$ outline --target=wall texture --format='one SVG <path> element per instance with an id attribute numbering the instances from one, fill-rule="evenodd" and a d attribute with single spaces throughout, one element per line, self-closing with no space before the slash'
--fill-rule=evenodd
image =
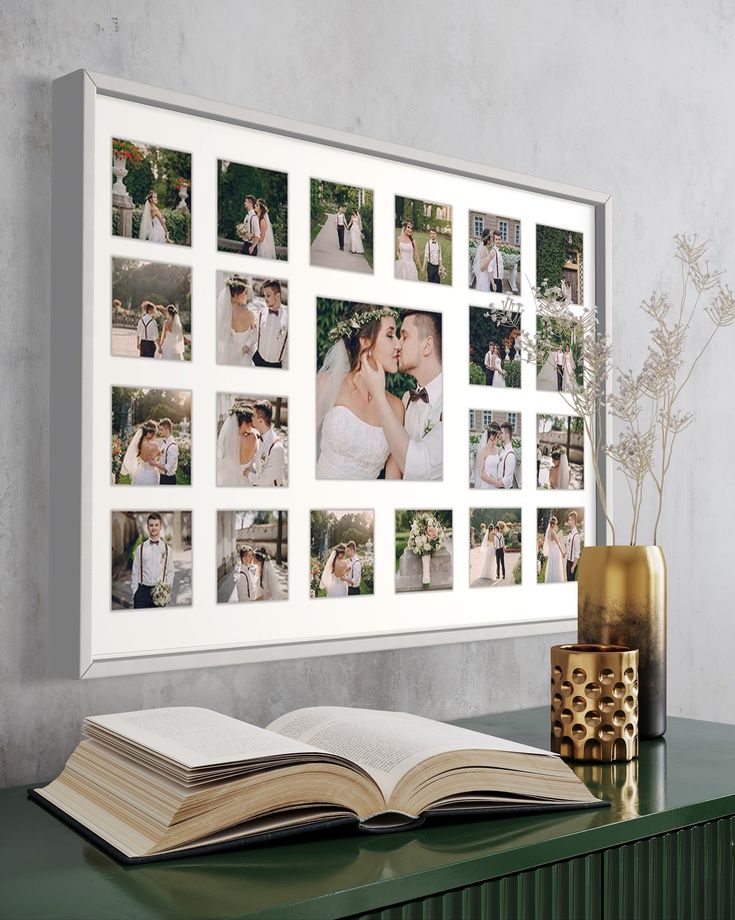
<path id="1" fill-rule="evenodd" d="M 731 258 L 735 219 L 730 188 L 735 127 L 726 116 L 735 67 L 732 51 L 735 12 L 720 0 L 645 3 L 521 0 L 512 4 L 402 0 L 243 3 L 227 0 L 182 4 L 173 0 L 68 0 L 64 3 L 0 0 L 0 213 L 0 363 L 3 382 L 0 405 L 0 786 L 49 779 L 59 770 L 78 737 L 79 724 L 86 714 L 170 704 L 208 705 L 261 724 L 298 704 L 339 703 L 411 710 L 446 718 L 541 704 L 547 700 L 548 637 L 81 682 L 48 679 L 46 627 L 54 612 L 53 589 L 46 588 L 48 479 L 50 83 L 56 77 L 81 67 L 608 192 L 614 194 L 613 251 L 616 350 L 622 366 L 634 366 L 644 346 L 636 307 L 652 287 L 667 289 L 676 281 L 670 238 L 681 229 L 712 239 L 713 261 Z M 735 630 L 729 599 L 733 531 L 732 472 L 735 438 L 730 401 L 735 330 L 693 380 L 690 398 L 699 422 L 683 437 L 662 532 L 670 570 L 670 711 L 675 714 L 735 723 L 735 675 L 730 662 Z M 618 514 L 626 516 L 618 488 Z"/>

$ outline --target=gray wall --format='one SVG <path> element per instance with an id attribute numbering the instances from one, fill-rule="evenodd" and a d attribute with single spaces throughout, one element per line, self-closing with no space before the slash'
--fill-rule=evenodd
<path id="1" fill-rule="evenodd" d="M 734 217 L 730 189 L 735 129 L 728 113 L 735 60 L 731 52 L 735 13 L 719 0 L 645 3 L 520 0 L 514 3 L 389 0 L 258 4 L 212 0 L 208 2 L 73 0 L 58 3 L 1 0 L 0 205 L 4 219 L 0 228 L 0 359 L 3 370 L 0 413 L 0 786 L 46 779 L 56 774 L 77 739 L 79 722 L 86 714 L 171 704 L 200 704 L 261 723 L 294 706 L 329 702 L 406 709 L 446 718 L 546 703 L 549 637 L 80 682 L 50 680 L 46 675 L 46 624 L 56 611 L 46 588 L 48 464 L 50 81 L 80 67 L 613 193 L 614 327 L 618 359 L 631 367 L 642 349 L 636 307 L 652 286 L 667 287 L 675 278 L 670 238 L 681 229 L 712 238 L 715 261 L 731 255 Z M 732 723 L 735 673 L 730 664 L 735 632 L 729 597 L 732 562 L 732 459 L 735 449 L 731 410 L 733 335 L 700 370 L 689 394 L 698 414 L 697 428 L 683 437 L 662 536 L 670 567 L 670 712 Z"/>

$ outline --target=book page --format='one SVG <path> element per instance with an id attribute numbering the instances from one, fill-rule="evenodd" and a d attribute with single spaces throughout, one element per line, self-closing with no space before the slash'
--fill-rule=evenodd
<path id="1" fill-rule="evenodd" d="M 347 758 L 362 767 L 376 780 L 387 802 L 399 780 L 415 766 L 431 756 L 452 751 L 472 750 L 505 751 L 554 757 L 550 752 L 406 713 L 335 707 L 316 707 L 294 711 L 278 718 L 268 726 L 268 730 Z"/>
<path id="2" fill-rule="evenodd" d="M 308 744 L 282 736 L 214 711 L 193 707 L 172 707 L 90 717 L 85 721 L 149 749 L 189 769 L 215 764 L 224 764 L 289 755 L 320 753 Z"/>

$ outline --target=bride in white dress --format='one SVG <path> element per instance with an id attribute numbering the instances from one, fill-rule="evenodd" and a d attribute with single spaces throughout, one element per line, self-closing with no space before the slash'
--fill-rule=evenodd
<path id="1" fill-rule="evenodd" d="M 490 292 L 491 288 L 489 273 L 488 268 L 490 257 L 486 244 L 492 233 L 487 229 L 483 234 L 481 243 L 478 245 L 473 262 L 472 269 L 475 279 L 475 290 L 483 292 Z"/>
<path id="2" fill-rule="evenodd" d="M 474 484 L 476 489 L 494 489 L 498 488 L 490 479 L 500 480 L 501 455 L 497 445 L 500 433 L 500 429 L 495 426 L 492 426 L 484 432 L 479 445 L 476 459 Z"/>
<path id="3" fill-rule="evenodd" d="M 121 474 L 129 476 L 132 485 L 160 485 L 160 470 L 157 465 L 160 456 L 161 450 L 157 440 L 158 432 L 158 424 L 153 421 L 145 421 L 136 431 L 127 449 L 121 465 Z"/>
<path id="4" fill-rule="evenodd" d="M 249 279 L 242 275 L 234 274 L 225 279 L 225 285 L 219 293 L 217 303 L 217 363 L 246 367 L 253 366 L 253 354 L 256 348 L 257 338 L 257 316 L 249 305 L 251 290 Z"/>
<path id="5" fill-rule="evenodd" d="M 320 579 L 320 588 L 326 590 L 327 597 L 348 597 L 348 586 L 345 580 L 349 569 L 349 561 L 346 556 L 346 544 L 339 543 L 331 552 Z"/>
<path id="6" fill-rule="evenodd" d="M 562 390 L 565 392 L 572 392 L 576 381 L 575 373 L 576 367 L 573 353 L 570 345 L 567 345 L 563 353 L 563 367 Z"/>
<path id="7" fill-rule="evenodd" d="M 316 423 L 317 455 L 316 478 L 321 479 L 344 480 L 376 480 L 385 466 L 385 479 L 401 479 L 400 469 L 390 453 L 377 410 L 365 385 L 360 367 L 364 354 L 374 369 L 381 365 L 386 374 L 398 371 L 396 312 L 387 306 L 365 309 L 366 305 L 360 304 L 329 334 L 333 343 L 317 375 L 317 400 Z M 399 422 L 403 426 L 404 406 L 400 399 L 388 392 L 388 401 Z"/>
<path id="8" fill-rule="evenodd" d="M 479 578 L 494 581 L 498 578 L 497 577 L 496 558 L 494 540 L 494 532 L 483 524 L 484 532 L 481 549 L 483 564 Z"/>
<path id="9" fill-rule="evenodd" d="M 217 486 L 239 486 L 250 487 L 252 484 L 248 476 L 256 456 L 258 447 L 258 438 L 253 426 L 254 410 L 250 406 L 236 404 L 232 408 L 219 433 L 217 443 Z"/>
<path id="10" fill-rule="evenodd" d="M 362 222 L 358 209 L 353 209 L 350 223 L 348 227 L 350 231 L 350 249 L 352 253 L 364 253 Z"/>
<path id="11" fill-rule="evenodd" d="M 547 564 L 544 579 L 545 583 L 566 583 L 566 578 L 564 562 L 564 553 L 558 535 L 558 522 L 556 516 L 551 516 L 546 532 L 543 548 L 543 553 L 547 558 Z"/>
<path id="12" fill-rule="evenodd" d="M 142 214 L 139 232 L 139 239 L 153 242 L 164 243 L 170 242 L 164 217 L 158 207 L 158 200 L 156 192 L 152 191 L 147 195 Z"/>
<path id="13" fill-rule="evenodd" d="M 175 305 L 169 304 L 166 309 L 168 318 L 164 321 L 160 346 L 162 358 L 172 360 L 184 360 L 184 354 L 185 346 L 182 326 L 178 309 Z"/>
<path id="14" fill-rule="evenodd" d="M 254 558 L 255 574 L 254 582 L 255 586 L 255 599 L 265 601 L 286 599 L 286 595 L 278 579 L 274 565 L 265 546 L 261 546 L 255 549 L 253 557 Z"/>
<path id="15" fill-rule="evenodd" d="M 396 251 L 397 257 L 394 268 L 395 278 L 399 279 L 419 281 L 418 269 L 420 264 L 416 245 L 413 235 L 413 223 L 405 220 L 402 225 L 402 231 L 398 238 Z"/>
<path id="16" fill-rule="evenodd" d="M 505 373 L 499 351 L 498 346 L 494 344 L 492 348 L 491 364 L 495 372 L 494 374 L 492 387 L 496 388 L 506 388 L 505 377 Z"/>
<path id="17" fill-rule="evenodd" d="M 258 198 L 255 206 L 255 210 L 259 223 L 261 241 L 258 245 L 257 254 L 260 257 L 275 260 L 277 257 L 273 231 L 266 203 L 263 198 Z"/>

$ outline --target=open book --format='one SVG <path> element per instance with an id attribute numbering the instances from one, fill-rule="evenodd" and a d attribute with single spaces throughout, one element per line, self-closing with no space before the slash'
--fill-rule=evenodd
<path id="1" fill-rule="evenodd" d="M 278 718 L 265 730 L 204 708 L 174 707 L 87 718 L 84 736 L 58 778 L 30 796 L 126 862 L 192 854 L 346 823 L 370 832 L 401 829 L 422 823 L 427 818 L 482 813 L 532 812 L 603 805 L 556 754 L 406 713 L 331 707 L 303 708 Z"/>

